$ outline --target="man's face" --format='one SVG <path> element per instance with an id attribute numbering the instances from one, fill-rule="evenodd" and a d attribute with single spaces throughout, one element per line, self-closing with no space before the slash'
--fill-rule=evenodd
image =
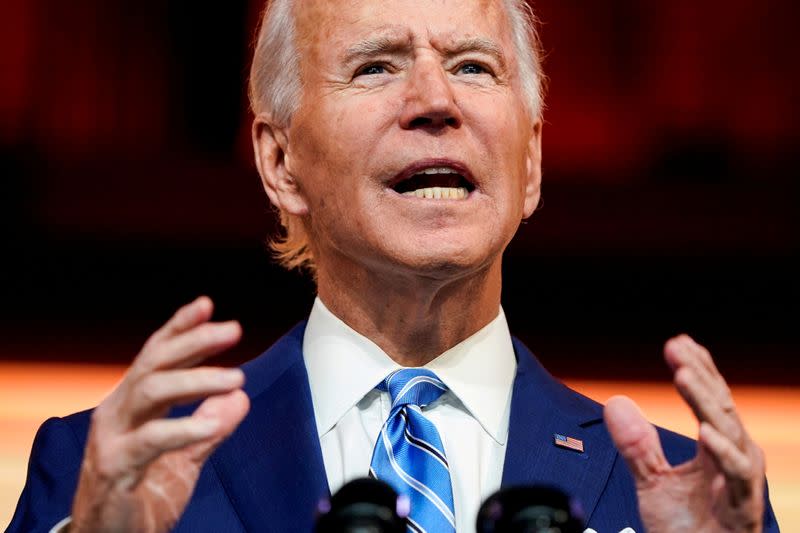
<path id="1" fill-rule="evenodd" d="M 329 0 L 298 3 L 297 31 L 301 61 L 297 67 L 304 83 L 302 101 L 287 130 L 286 171 L 297 181 L 302 208 L 298 213 L 310 216 L 310 231 L 319 268 L 335 268 L 353 260 L 375 272 L 405 272 L 435 277 L 461 275 L 483 268 L 499 258 L 523 218 L 531 214 L 539 198 L 540 123 L 532 121 L 524 104 L 511 32 L 501 0 Z"/>

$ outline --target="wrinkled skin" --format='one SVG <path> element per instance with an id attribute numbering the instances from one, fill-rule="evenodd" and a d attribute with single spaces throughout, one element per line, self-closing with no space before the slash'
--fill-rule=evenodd
<path id="1" fill-rule="evenodd" d="M 78 487 L 74 501 L 70 531 L 102 532 L 119 531 L 155 532 L 169 530 L 179 519 L 191 495 L 204 462 L 220 442 L 233 431 L 248 411 L 249 400 L 241 388 L 245 379 L 241 370 L 191 366 L 237 343 L 241 333 L 238 323 L 209 324 L 213 304 L 208 298 L 202 297 L 177 312 L 174 317 L 149 339 L 119 385 L 94 411 Z M 172 405 L 194 401 L 206 398 L 191 416 L 174 419 L 162 419 Z"/>
<path id="2" fill-rule="evenodd" d="M 635 404 L 629 398 L 618 396 L 610 399 L 605 408 L 605 418 L 615 444 L 626 461 L 635 479 L 641 515 L 648 532 L 654 533 L 687 531 L 710 532 L 760 532 L 762 528 L 765 465 L 762 451 L 749 436 L 737 414 L 729 388 L 717 370 L 708 351 L 685 334 L 669 340 L 664 349 L 665 358 L 673 370 L 675 386 L 692 409 L 700 424 L 698 454 L 693 460 L 675 467 L 670 466 L 664 456 L 655 428 L 647 422 Z"/>
<path id="3" fill-rule="evenodd" d="M 380 346 L 391 358 L 407 366 L 420 366 L 481 328 L 497 316 L 500 297 L 502 253 L 522 221 L 532 214 L 539 201 L 541 177 L 541 121 L 532 117 L 523 96 L 514 47 L 502 1 L 494 0 L 404 0 L 400 1 L 340 0 L 308 3 L 298 13 L 298 31 L 302 60 L 298 68 L 305 84 L 301 102 L 289 125 L 276 125 L 267 112 L 256 117 L 253 132 L 256 160 L 270 201 L 286 213 L 305 219 L 317 265 L 318 294 L 327 307 L 354 329 Z M 392 188 L 393 180 L 408 166 L 428 161 L 453 161 L 468 170 L 475 188 L 466 200 L 442 201 L 403 196 Z"/>

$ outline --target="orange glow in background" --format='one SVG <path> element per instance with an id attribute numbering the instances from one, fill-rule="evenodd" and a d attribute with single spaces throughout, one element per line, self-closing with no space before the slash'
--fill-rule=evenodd
<path id="1" fill-rule="evenodd" d="M 9 522 L 25 480 L 27 460 L 35 430 L 47 417 L 64 415 L 96 405 L 113 387 L 125 371 L 123 366 L 101 365 L 0 363 L 0 446 L 0 524 Z M 772 502 L 781 527 L 785 531 L 800 531 L 800 461 L 797 456 L 800 445 L 800 389 L 793 387 L 761 386 L 742 386 L 732 388 L 740 413 L 754 439 L 765 449 Z M 653 422 L 690 436 L 696 434 L 696 423 L 691 413 L 669 383 L 623 382 L 575 380 L 568 382 L 571 387 L 599 401 L 604 401 L 614 394 L 625 393 L 638 403 Z"/>

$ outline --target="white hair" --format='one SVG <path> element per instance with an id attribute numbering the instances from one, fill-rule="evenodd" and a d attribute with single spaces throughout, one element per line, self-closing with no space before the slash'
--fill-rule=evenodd
<path id="1" fill-rule="evenodd" d="M 252 110 L 256 115 L 267 111 L 277 126 L 287 126 L 300 101 L 302 80 L 299 75 L 300 65 L 299 54 L 295 40 L 294 0 L 268 0 L 262 16 L 250 72 L 249 97 Z"/>
<path id="2" fill-rule="evenodd" d="M 268 113 L 273 123 L 280 127 L 288 126 L 293 115 L 300 103 L 302 87 L 299 52 L 295 38 L 296 30 L 294 7 L 296 0 L 267 0 L 259 28 L 251 67 L 248 93 L 253 114 Z M 542 65 L 542 52 L 537 30 L 538 22 L 527 0 L 503 0 L 509 20 L 517 59 L 519 78 L 527 109 L 534 120 L 540 118 L 543 110 L 544 75 Z M 281 211 L 280 220 L 284 234 L 271 240 L 270 245 L 278 261 L 287 268 L 306 269 L 313 273 L 315 269 L 314 259 L 304 221 L 300 218 Z"/>

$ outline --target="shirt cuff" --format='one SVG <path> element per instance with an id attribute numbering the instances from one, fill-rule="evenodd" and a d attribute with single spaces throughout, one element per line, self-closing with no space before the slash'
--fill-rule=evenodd
<path id="1" fill-rule="evenodd" d="M 68 527 L 71 523 L 71 516 L 68 516 L 60 521 L 54 526 L 49 530 L 49 533 L 67 533 Z"/>

